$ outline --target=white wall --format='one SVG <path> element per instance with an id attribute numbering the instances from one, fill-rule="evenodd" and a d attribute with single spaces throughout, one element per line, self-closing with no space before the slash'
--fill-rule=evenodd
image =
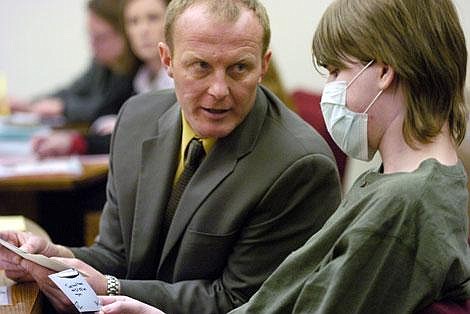
<path id="1" fill-rule="evenodd" d="M 10 95 L 21 97 L 30 97 L 67 83 L 84 69 L 89 59 L 84 18 L 86 0 L 0 0 L 0 71 L 7 75 Z M 324 10 L 332 0 L 297 0 L 288 2 L 279 0 L 261 0 L 266 6 L 271 17 L 272 37 L 272 47 L 276 61 L 281 71 L 285 85 L 288 89 L 303 88 L 321 92 L 324 80 L 313 68 L 310 53 L 310 46 L 315 26 Z M 467 38 L 467 45 L 470 46 L 470 0 L 454 0 L 461 17 L 466 16 L 467 20 L 461 19 Z M 348 171 L 347 188 L 352 181 L 364 168 L 368 168 L 370 164 L 354 162 Z"/>
<path id="2" fill-rule="evenodd" d="M 84 68 L 88 61 L 88 51 L 84 17 L 86 0 L 0 0 L 0 71 L 6 74 L 9 84 L 10 93 L 19 96 L 31 96 L 68 82 Z M 283 75 L 284 82 L 288 88 L 304 88 L 320 91 L 323 85 L 323 78 L 314 71 L 310 54 L 310 45 L 314 29 L 321 15 L 331 0 L 295 0 L 288 3 L 278 0 L 262 0 L 270 13 L 272 28 L 272 46 L 277 63 Z M 470 16 L 470 0 L 454 0 L 461 16 Z M 470 18 L 462 22 L 470 42 Z"/>
<path id="3" fill-rule="evenodd" d="M 84 16 L 85 10 L 85 0 L 0 0 L 0 70 L 7 78 L 8 82 L 9 94 L 19 97 L 29 97 L 52 89 L 68 83 L 75 76 L 85 69 L 88 59 L 88 51 Z"/>

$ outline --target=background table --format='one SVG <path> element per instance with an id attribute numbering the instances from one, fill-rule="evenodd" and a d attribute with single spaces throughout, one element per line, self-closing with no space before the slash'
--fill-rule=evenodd
<path id="1" fill-rule="evenodd" d="M 10 291 L 12 300 L 12 305 L 0 306 L 0 314 L 27 314 L 31 313 L 36 314 L 42 313 L 41 308 L 41 301 L 42 303 L 40 292 L 38 286 L 34 283 L 27 283 L 15 284 L 10 280 L 5 277 L 3 270 L 0 270 L 0 286 L 9 286 Z"/>
<path id="2" fill-rule="evenodd" d="M 82 246 L 85 242 L 84 220 L 86 213 L 100 211 L 105 201 L 105 189 L 108 166 L 108 155 L 96 155 L 94 156 L 80 156 L 79 158 L 83 166 L 83 173 L 79 175 L 56 175 L 28 176 L 5 178 L 0 179 L 0 215 L 15 214 L 23 215 L 35 221 L 45 229 L 54 242 L 70 246 Z"/>

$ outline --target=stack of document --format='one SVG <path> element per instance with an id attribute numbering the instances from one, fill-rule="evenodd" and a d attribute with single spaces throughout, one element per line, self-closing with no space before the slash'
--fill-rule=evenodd
<path id="1" fill-rule="evenodd" d="M 4 178 L 28 176 L 49 175 L 71 175 L 78 176 L 83 173 L 83 168 L 78 156 L 70 156 L 72 157 L 58 158 L 53 158 L 41 160 L 37 160 L 32 158 L 27 160 L 12 162 L 3 161 L 3 163 L 0 158 L 0 179 Z"/>

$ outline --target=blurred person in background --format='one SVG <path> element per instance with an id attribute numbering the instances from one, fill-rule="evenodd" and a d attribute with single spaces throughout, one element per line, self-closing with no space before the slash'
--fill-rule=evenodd
<path id="1" fill-rule="evenodd" d="M 142 62 L 132 82 L 135 93 L 141 93 L 174 87 L 173 81 L 168 75 L 165 69 L 161 64 L 158 48 L 158 43 L 164 41 L 164 34 L 163 30 L 165 13 L 169 0 L 123 0 L 122 5 L 122 19 L 131 49 L 138 58 Z M 56 131 L 50 134 L 36 136 L 32 142 L 33 151 L 40 157 L 61 156 L 75 154 L 104 154 L 109 153 L 110 138 L 117 118 L 117 114 L 123 103 L 111 102 L 106 104 L 100 111 L 100 117 L 94 121 L 86 135 L 75 131 Z"/>
<path id="2" fill-rule="evenodd" d="M 87 5 L 87 27 L 93 58 L 89 68 L 76 80 L 68 86 L 47 96 L 30 101 L 24 101 L 12 98 L 8 100 L 12 112 L 21 111 L 36 113 L 44 120 L 63 121 L 70 123 L 89 123 L 97 118 L 100 111 L 106 106 L 119 106 L 134 93 L 132 82 L 138 64 L 136 59 L 127 44 L 123 28 L 120 22 L 120 11 L 121 1 L 115 0 L 90 0 Z"/>

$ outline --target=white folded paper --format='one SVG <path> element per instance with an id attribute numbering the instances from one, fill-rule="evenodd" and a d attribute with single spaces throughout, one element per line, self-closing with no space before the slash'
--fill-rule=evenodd
<path id="1" fill-rule="evenodd" d="M 100 310 L 100 302 L 95 292 L 80 273 L 72 268 L 61 272 L 49 275 L 49 277 L 61 290 L 74 305 L 80 313 L 85 312 L 96 312 Z"/>
<path id="2" fill-rule="evenodd" d="M 45 256 L 40 254 L 34 254 L 28 253 L 20 249 L 14 245 L 0 238 L 0 244 L 4 246 L 4 247 L 26 259 L 44 267 L 58 272 L 65 270 L 70 269 L 70 266 L 58 261 Z"/>

